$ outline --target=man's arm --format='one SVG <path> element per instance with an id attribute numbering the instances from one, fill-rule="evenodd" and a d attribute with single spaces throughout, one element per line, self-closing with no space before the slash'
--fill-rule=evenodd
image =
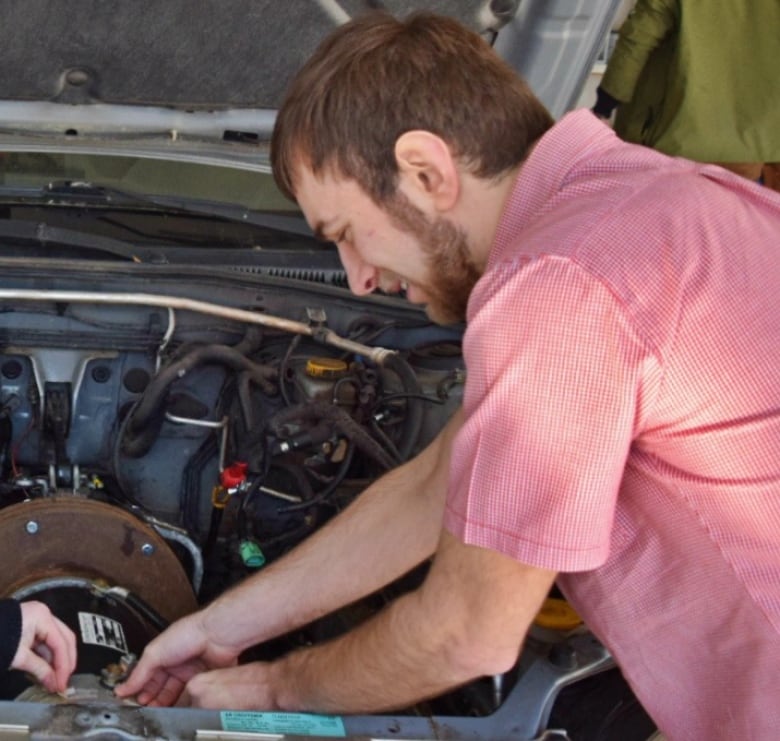
<path id="1" fill-rule="evenodd" d="M 243 648 L 300 626 L 372 592 L 403 574 L 434 553 L 441 528 L 449 469 L 449 453 L 453 438 L 463 423 L 460 408 L 435 440 L 415 459 L 387 474 L 370 486 L 342 513 L 265 572 L 243 583 L 212 604 L 204 613 L 204 624 L 210 634 L 219 634 L 229 625 Z M 257 614 L 264 614 L 263 634 L 257 634 Z M 277 611 L 275 616 L 267 615 L 270 606 Z"/>
<path id="2" fill-rule="evenodd" d="M 283 558 L 225 594 L 203 610 L 181 620 L 148 645 L 130 680 L 116 689 L 122 698 L 137 693 L 140 702 L 166 705 L 175 702 L 185 682 L 200 671 L 217 666 L 229 666 L 245 648 L 293 629 L 378 589 L 429 557 L 435 550 L 441 528 L 452 441 L 462 424 L 462 411 L 458 410 L 435 440 L 416 458 L 392 471 L 370 486 L 342 513 Z"/>
<path id="3" fill-rule="evenodd" d="M 463 544 L 445 531 L 429 574 L 421 588 L 400 598 L 380 614 L 349 633 L 328 643 L 293 653 L 271 664 L 258 663 L 200 674 L 187 685 L 188 701 L 196 706 L 354 713 L 380 711 L 406 706 L 425 698 L 434 696 L 477 677 L 508 671 L 515 663 L 528 628 L 552 585 L 556 573 L 527 566 L 497 552 Z"/>

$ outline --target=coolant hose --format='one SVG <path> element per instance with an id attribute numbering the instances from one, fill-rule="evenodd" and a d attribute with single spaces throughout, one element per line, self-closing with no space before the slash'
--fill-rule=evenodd
<path id="1" fill-rule="evenodd" d="M 145 455 L 158 437 L 165 415 L 164 402 L 170 385 L 198 366 L 212 364 L 219 364 L 227 366 L 237 371 L 243 371 L 267 393 L 272 393 L 277 389 L 271 381 L 277 374 L 273 368 L 254 363 L 233 347 L 222 345 L 209 345 L 198 348 L 160 371 L 147 387 L 138 403 L 131 409 L 121 442 L 121 453 L 132 458 L 139 458 Z"/>

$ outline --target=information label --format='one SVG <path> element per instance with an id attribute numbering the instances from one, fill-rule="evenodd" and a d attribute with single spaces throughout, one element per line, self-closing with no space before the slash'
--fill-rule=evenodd
<path id="1" fill-rule="evenodd" d="M 79 612 L 78 617 L 82 641 L 86 644 L 98 645 L 113 649 L 123 654 L 129 653 L 121 623 L 105 616 L 91 613 Z"/>
<path id="2" fill-rule="evenodd" d="M 312 736 L 342 738 L 346 736 L 344 725 L 341 717 L 300 713 L 262 712 L 222 711 L 220 715 L 223 730 L 236 732 L 240 731 L 275 734 L 290 734 L 302 736 Z"/>

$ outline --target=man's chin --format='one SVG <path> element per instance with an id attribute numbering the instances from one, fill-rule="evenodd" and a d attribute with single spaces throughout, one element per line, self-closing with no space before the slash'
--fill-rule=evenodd
<path id="1" fill-rule="evenodd" d="M 424 307 L 426 314 L 431 321 L 440 325 L 448 325 L 457 324 L 465 321 L 465 312 L 458 311 L 450 302 L 437 299 L 436 292 L 429 293 L 411 284 L 407 288 L 406 298 L 412 303 Z"/>
<path id="2" fill-rule="evenodd" d="M 425 305 L 425 312 L 429 319 L 436 324 L 446 326 L 461 323 L 466 318 L 453 311 L 434 302 L 430 302 Z"/>

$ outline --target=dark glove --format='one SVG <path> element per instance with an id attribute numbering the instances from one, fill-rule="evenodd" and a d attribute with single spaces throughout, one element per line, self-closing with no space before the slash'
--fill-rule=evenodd
<path id="1" fill-rule="evenodd" d="M 599 86 L 596 91 L 597 99 L 595 104 L 591 110 L 595 114 L 600 117 L 606 119 L 610 118 L 614 110 L 621 102 L 613 97 Z"/>

